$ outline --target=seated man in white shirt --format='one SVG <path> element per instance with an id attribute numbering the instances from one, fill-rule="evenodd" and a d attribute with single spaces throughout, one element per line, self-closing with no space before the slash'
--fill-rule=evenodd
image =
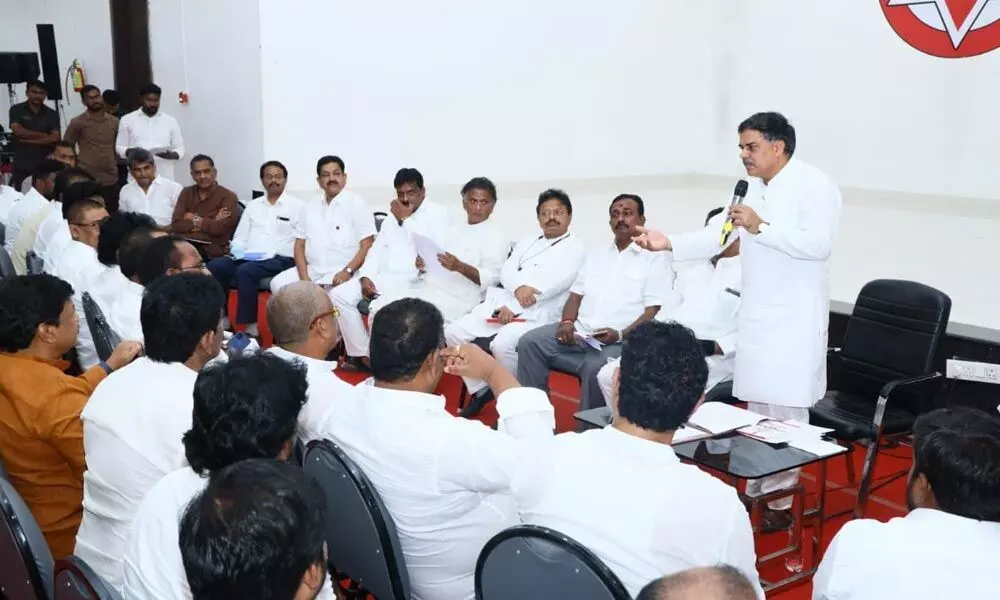
<path id="1" fill-rule="evenodd" d="M 194 597 L 200 600 L 270 600 L 274 599 L 305 600 L 333 597 L 328 586 L 326 537 L 328 526 L 328 506 L 324 492 L 314 478 L 299 467 L 272 460 L 255 459 L 239 462 L 224 469 L 210 481 L 204 492 L 198 495 L 186 509 L 180 524 L 179 542 L 186 574 Z"/>
<path id="2" fill-rule="evenodd" d="M 757 600 L 757 594 L 753 585 L 740 571 L 729 565 L 693 568 L 660 578 L 650 583 L 641 590 L 635 600 Z"/>
<path id="3" fill-rule="evenodd" d="M 369 334 L 357 305 L 363 300 L 370 301 L 381 295 L 394 298 L 404 296 L 418 274 L 416 264 L 416 251 L 412 235 L 416 234 L 441 242 L 449 226 L 448 211 L 442 206 L 426 199 L 423 176 L 417 169 L 405 168 L 398 171 L 393 182 L 397 197 L 390 204 L 391 217 L 384 220 L 358 276 L 334 288 L 331 294 L 334 303 L 340 313 L 338 322 L 343 333 L 347 357 L 345 367 L 352 370 L 367 370 L 369 351 Z"/>
<path id="4" fill-rule="evenodd" d="M 509 253 L 510 245 L 498 226 L 489 219 L 495 207 L 497 198 L 495 185 L 486 177 L 477 177 L 466 183 L 461 190 L 463 207 L 467 216 L 465 222 L 452 225 L 443 235 L 444 239 L 435 244 L 438 255 L 422 257 L 418 246 L 417 268 L 424 273 L 409 285 L 409 289 L 397 291 L 395 296 L 383 294 L 371 303 L 371 315 L 375 315 L 380 308 L 402 296 L 421 298 L 435 305 L 447 323 L 462 317 L 483 300 L 484 291 L 496 284 L 501 266 Z"/>
<path id="5" fill-rule="evenodd" d="M 694 331 L 702 344 L 709 370 L 709 375 L 706 384 L 706 393 L 720 383 L 732 380 L 737 328 L 737 314 L 741 284 L 741 266 L 739 256 L 739 239 L 710 261 L 697 260 L 672 262 L 676 272 L 675 289 L 680 294 L 680 304 L 669 310 L 660 310 L 655 319 L 662 321 L 675 321 Z M 598 373 L 597 380 L 605 400 L 610 406 L 611 385 L 613 374 L 619 363 L 618 359 L 609 361 Z M 707 225 L 715 231 L 720 230 L 724 216 L 713 220 Z"/>
<path id="6" fill-rule="evenodd" d="M 997 596 L 996 569 L 1000 552 L 1000 420 L 994 415 L 972 409 L 956 407 L 936 410 L 919 416 L 913 428 L 913 462 L 907 485 L 909 515 L 884 522 L 868 519 L 849 521 L 840 529 L 827 549 L 813 581 L 813 600 L 869 600 L 904 597 L 909 600 L 935 600 L 945 598 L 991 598 Z"/>
<path id="7" fill-rule="evenodd" d="M 23 196 L 15 188 L 0 184 L 0 223 L 6 228 L 10 211 L 14 206 Z M 5 243 L 5 238 L 0 243 Z"/>
<path id="8" fill-rule="evenodd" d="M 35 170 L 32 182 L 32 186 L 11 209 L 7 216 L 4 246 L 13 259 L 15 258 L 15 244 L 19 237 L 20 231 L 26 222 L 40 211 L 48 206 L 55 194 L 55 179 L 57 174 L 66 167 L 61 162 L 49 159 L 42 162 L 40 166 Z M 33 236 L 24 251 L 30 250 L 34 240 Z M 22 257 L 22 268 L 17 274 L 26 274 L 23 270 L 24 258 Z M 38 234 L 36 225 L 35 234 Z"/>
<path id="9" fill-rule="evenodd" d="M 467 343 L 480 338 L 489 338 L 490 351 L 504 367 L 513 373 L 517 373 L 517 343 L 525 333 L 540 326 L 557 322 L 569 294 L 569 287 L 576 278 L 586 253 L 586 247 L 580 238 L 569 232 L 572 215 L 572 204 L 568 195 L 562 190 L 550 189 L 539 194 L 536 215 L 542 235 L 532 234 L 518 242 L 500 270 L 499 286 L 487 290 L 486 299 L 466 315 L 448 325 L 445 332 L 449 345 Z M 492 398 L 484 381 L 466 379 L 465 384 L 472 399 L 460 414 L 467 417 L 477 414 Z"/>
<path id="10" fill-rule="evenodd" d="M 180 238 L 172 236 L 161 236 L 148 240 L 141 248 L 136 271 L 112 304 L 106 316 L 111 328 L 121 339 L 142 341 L 145 327 L 141 323 L 141 309 L 145 289 L 163 277 L 196 272 L 208 274 L 201 256 L 192 244 Z M 139 235 L 137 242 L 142 242 L 144 238 L 141 232 L 133 232 Z"/>
<path id="11" fill-rule="evenodd" d="M 338 401 L 324 432 L 354 460 L 374 485 L 394 521 L 405 558 L 414 600 L 452 600 L 473 598 L 475 561 L 487 540 L 501 530 L 518 523 L 517 511 L 509 492 L 512 475 L 529 458 L 530 444 L 522 438 L 550 438 L 554 424 L 552 408 L 544 394 L 532 389 L 517 387 L 516 380 L 483 351 L 473 345 L 445 349 L 442 315 L 434 306 L 420 299 L 406 298 L 387 305 L 374 317 L 371 332 L 371 366 L 374 377 L 355 388 L 355 394 Z M 457 418 L 445 411 L 445 398 L 432 394 L 446 369 L 452 373 L 485 379 L 497 395 L 498 432 L 474 420 Z"/>
<path id="12" fill-rule="evenodd" d="M 204 365 L 219 354 L 222 338 L 222 318 L 226 294 L 210 275 L 193 273 L 161 278 L 150 285 L 142 301 L 142 321 L 145 355 L 128 366 L 113 373 L 98 386 L 81 414 L 87 470 L 84 476 L 84 512 L 74 553 L 85 561 L 106 581 L 120 592 L 123 582 L 123 559 L 125 539 L 139 502 L 160 479 L 183 465 L 182 435 L 192 427 L 192 393 L 197 375 Z"/>
<path id="13" fill-rule="evenodd" d="M 268 326 L 275 343 L 267 352 L 286 360 L 303 363 L 308 368 L 309 399 L 299 416 L 299 434 L 304 444 L 322 436 L 323 427 L 335 405 L 342 397 L 353 393 L 354 387 L 337 376 L 334 371 L 338 363 L 325 360 L 339 343 L 340 335 L 337 324 L 337 309 L 333 305 L 328 294 L 317 284 L 299 281 L 284 287 L 269 299 L 267 305 L 267 316 Z"/>
<path id="14" fill-rule="evenodd" d="M 34 228 L 36 233 L 31 248 L 43 262 L 45 272 L 51 273 L 61 254 L 69 243 L 71 239 L 67 222 L 62 208 L 65 204 L 65 197 L 73 186 L 84 183 L 94 183 L 94 178 L 87 172 L 78 168 L 67 168 L 56 175 L 53 201 L 44 209 L 38 213 L 22 227 L 20 244 L 26 242 L 25 235 L 29 229 Z"/>
<path id="15" fill-rule="evenodd" d="M 73 288 L 74 292 L 72 301 L 80 323 L 76 344 L 77 360 L 84 371 L 100 363 L 93 336 L 83 308 L 83 294 L 90 291 L 93 285 L 107 269 L 97 258 L 97 248 L 102 226 L 109 216 L 104 204 L 102 185 L 95 182 L 82 182 L 72 185 L 64 196 L 62 211 L 69 225 L 71 240 L 53 266 L 51 273 L 69 283 Z"/>
<path id="16" fill-rule="evenodd" d="M 89 293 L 107 318 L 116 297 L 125 291 L 135 269 L 128 275 L 124 274 L 120 258 L 120 252 L 126 240 L 133 232 L 138 230 L 145 234 L 145 241 L 147 245 L 156 226 L 152 218 L 144 214 L 118 211 L 107 218 L 101 227 L 97 248 L 97 258 L 106 268 L 92 284 Z"/>
<path id="17" fill-rule="evenodd" d="M 349 190 L 344 189 L 347 179 L 344 161 L 336 156 L 323 156 L 317 163 L 317 181 L 324 194 L 303 203 L 293 222 L 294 242 L 293 250 L 295 266 L 280 273 L 272 279 L 271 289 L 274 293 L 295 280 L 312 281 L 327 286 L 337 286 L 349 281 L 362 266 L 373 243 L 376 231 L 373 213 L 363 198 Z"/>
<path id="18" fill-rule="evenodd" d="M 702 401 L 707 371 L 701 348 L 691 332 L 679 324 L 652 321 L 638 326 L 626 340 L 622 352 L 615 421 L 604 429 L 558 435 L 548 447 L 536 453 L 515 480 L 514 489 L 523 523 L 549 527 L 569 536 L 595 553 L 621 580 L 632 596 L 652 579 L 690 568 L 730 564 L 740 570 L 753 584 L 760 600 L 764 598 L 757 574 L 753 535 L 750 520 L 736 489 L 692 465 L 683 464 L 670 447 L 674 436 Z"/>
<path id="19" fill-rule="evenodd" d="M 183 186 L 175 181 L 161 176 L 157 173 L 155 160 L 152 154 L 144 149 L 135 149 L 130 154 L 127 161 L 132 180 L 120 189 L 119 210 L 144 214 L 153 218 L 159 227 L 168 227 L 172 221 L 172 215 Z"/>
<path id="20" fill-rule="evenodd" d="M 183 512 L 193 498 L 207 487 L 210 478 L 232 464 L 249 459 L 272 459 L 286 462 L 294 453 L 297 421 L 307 397 L 306 367 L 301 364 L 286 361 L 266 353 L 236 359 L 224 364 L 208 366 L 199 373 L 194 386 L 191 429 L 183 436 L 184 454 L 188 465 L 165 476 L 146 495 L 139 506 L 129 534 L 124 557 L 124 598 L 138 600 L 180 600 L 192 598 L 179 548 L 178 527 Z"/>
<path id="21" fill-rule="evenodd" d="M 279 161 L 268 161 L 260 167 L 260 178 L 267 191 L 265 195 L 250 202 L 242 214 L 230 246 L 230 256 L 224 256 L 211 260 L 206 266 L 224 288 L 237 287 L 237 309 L 236 324 L 245 325 L 245 333 L 255 337 L 260 337 L 257 321 L 260 284 L 263 279 L 271 277 L 294 266 L 293 250 L 294 238 L 292 223 L 301 208 L 302 201 L 285 192 L 288 169 Z"/>
<path id="22" fill-rule="evenodd" d="M 580 409 L 585 410 L 602 405 L 603 400 L 596 376 L 609 359 L 621 355 L 621 342 L 636 327 L 652 319 L 664 304 L 673 305 L 672 292 L 673 273 L 663 253 L 648 252 L 631 243 L 636 227 L 645 223 L 643 202 L 639 196 L 623 194 L 616 197 L 610 205 L 610 226 L 615 238 L 611 244 L 591 250 L 571 287 L 559 323 L 537 328 L 522 336 L 518 344 L 518 379 L 524 385 L 548 391 L 549 371 L 553 368 L 576 374 L 581 379 Z"/>

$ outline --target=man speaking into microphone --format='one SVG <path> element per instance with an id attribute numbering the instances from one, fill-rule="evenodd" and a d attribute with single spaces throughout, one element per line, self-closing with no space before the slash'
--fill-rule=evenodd
<path id="1" fill-rule="evenodd" d="M 740 239 L 743 274 L 734 367 L 734 396 L 749 403 L 748 409 L 776 419 L 809 422 L 809 408 L 825 395 L 827 339 L 829 315 L 828 262 L 843 200 L 837 186 L 825 173 L 793 156 L 796 145 L 795 129 L 781 113 L 756 113 L 738 126 L 740 157 L 752 183 L 744 203 L 735 199 L 729 209 L 733 232 L 707 230 L 668 237 L 660 232 L 641 229 L 635 243 L 650 250 L 672 250 L 674 261 L 708 258 L 717 255 L 724 246 Z M 791 526 L 791 497 L 771 503 L 764 513 L 764 529 L 771 532 Z M 798 471 L 790 471 L 748 483 L 747 494 L 756 495 L 790 487 L 797 481 Z"/>

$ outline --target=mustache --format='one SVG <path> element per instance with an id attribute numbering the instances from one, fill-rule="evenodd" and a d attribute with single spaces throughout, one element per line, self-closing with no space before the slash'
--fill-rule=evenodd
<path id="1" fill-rule="evenodd" d="M 554 220 L 550 220 L 545 224 L 548 225 L 559 225 L 560 223 L 559 221 L 552 219 Z"/>
<path id="2" fill-rule="evenodd" d="M 622 223 L 617 224 L 615 228 L 618 229 L 627 229 L 631 227 L 626 223 L 622 222 Z"/>

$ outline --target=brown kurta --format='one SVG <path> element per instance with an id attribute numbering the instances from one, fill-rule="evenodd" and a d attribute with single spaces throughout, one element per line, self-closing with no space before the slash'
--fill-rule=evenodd
<path id="1" fill-rule="evenodd" d="M 94 367 L 79 377 L 72 377 L 62 373 L 70 364 L 64 361 L 52 361 L 20 354 L 0 353 L 0 453 L 12 484 L 23 498 L 39 525 L 54 557 L 61 558 L 73 554 L 76 534 L 82 518 L 83 474 L 86 469 L 81 412 L 94 389 L 107 375 L 101 366 Z"/>
<path id="2" fill-rule="evenodd" d="M 174 211 L 170 228 L 172 232 L 182 237 L 209 242 L 209 245 L 198 245 L 198 247 L 210 260 L 224 255 L 225 247 L 230 240 L 238 224 L 237 209 L 237 198 L 235 193 L 218 184 L 204 200 L 199 198 L 197 186 L 190 186 L 183 189 L 178 198 Z M 193 213 L 202 218 L 200 227 L 196 232 L 192 220 L 184 218 L 185 213 Z M 216 216 L 222 208 L 228 208 L 231 214 L 225 219 L 217 220 Z"/>
<path id="3" fill-rule="evenodd" d="M 110 186 L 118 183 L 118 172 L 115 145 L 118 129 L 118 119 L 102 110 L 97 116 L 89 110 L 70 121 L 64 137 L 65 140 L 78 145 L 78 165 L 91 173 L 102 186 Z"/>

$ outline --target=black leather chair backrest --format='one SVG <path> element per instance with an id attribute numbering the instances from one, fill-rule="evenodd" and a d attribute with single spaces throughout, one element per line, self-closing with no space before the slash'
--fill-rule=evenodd
<path id="1" fill-rule="evenodd" d="M 0 281 L 16 276 L 16 271 L 11 258 L 6 249 L 0 246 Z"/>
<path id="2" fill-rule="evenodd" d="M 33 250 L 29 250 L 26 255 L 27 274 L 39 274 L 43 272 L 44 268 L 44 262 Z"/>
<path id="3" fill-rule="evenodd" d="M 110 585 L 106 582 L 88 565 L 82 559 L 73 556 L 57 561 L 55 566 L 54 587 L 54 600 L 121 600 L 122 596 Z"/>
<path id="4" fill-rule="evenodd" d="M 88 293 L 84 292 L 81 297 L 87 326 L 90 331 L 100 360 L 105 361 L 110 357 L 115 348 L 121 341 L 111 328 L 98 305 Z"/>
<path id="5" fill-rule="evenodd" d="M 376 231 L 379 232 L 381 228 L 383 221 L 387 218 L 388 214 L 380 211 L 374 212 L 374 216 Z"/>
<path id="6" fill-rule="evenodd" d="M 32 514 L 9 480 L 0 479 L 0 541 L 0 589 L 4 598 L 20 600 L 50 600 L 52 596 L 53 559 L 40 529 Z"/>
<path id="7" fill-rule="evenodd" d="M 941 291 L 917 282 L 881 279 L 867 283 L 859 294 L 843 340 L 841 352 L 840 390 L 856 393 L 875 402 L 882 386 L 891 380 L 932 373 L 936 353 L 945 334 L 950 315 L 951 299 Z M 907 403 L 919 400 L 918 397 L 901 390 L 900 399 Z"/>
<path id="8" fill-rule="evenodd" d="M 631 597 L 617 576 L 591 551 L 571 538 L 548 528 L 530 525 L 520 525 L 502 531 L 486 543 L 477 561 L 475 576 L 475 596 L 477 600 L 549 600 L 555 598 L 571 598 L 575 600 L 627 600 Z"/>
<path id="9" fill-rule="evenodd" d="M 356 582 L 379 600 L 407 600 L 410 596 L 409 578 L 394 523 L 374 487 L 356 464 L 334 443 L 328 440 L 316 440 L 308 445 L 303 468 L 314 476 L 326 493 L 329 507 L 329 530 L 327 537 L 330 565 Z"/>

